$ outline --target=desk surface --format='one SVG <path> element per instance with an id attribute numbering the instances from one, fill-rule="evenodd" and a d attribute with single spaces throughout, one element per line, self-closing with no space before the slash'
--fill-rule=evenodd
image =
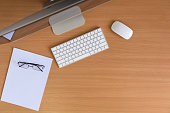
<path id="1" fill-rule="evenodd" d="M 46 87 L 39 113 L 169 113 L 170 111 L 170 41 L 170 0 L 114 0 L 109 3 L 94 9 L 83 14 L 86 20 L 86 24 L 83 26 L 72 31 L 56 37 L 49 28 L 29 36 L 19 41 L 9 44 L 1 45 L 0 54 L 0 88 L 2 93 L 3 86 L 5 79 L 13 47 L 19 48 L 25 50 L 53 58 L 50 48 L 94 29 L 98 27 L 102 28 L 109 44 L 110 49 L 101 53 L 88 58 L 61 69 L 60 70 L 54 60 Z M 7 0 L 9 1 L 2 0 L 0 6 L 0 30 L 23 18 L 41 9 L 44 0 Z M 120 20 L 129 26 L 135 31 L 132 39 L 127 41 L 121 38 L 110 30 L 111 23 L 116 20 Z M 34 111 L 3 102 L 0 102 L 0 113 L 36 113 Z"/>

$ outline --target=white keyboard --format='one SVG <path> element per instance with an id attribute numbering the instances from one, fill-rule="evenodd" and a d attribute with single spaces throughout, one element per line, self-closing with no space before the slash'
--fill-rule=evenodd
<path id="1" fill-rule="evenodd" d="M 78 37 L 74 39 L 59 45 L 55 47 L 51 48 L 53 54 L 58 64 L 59 68 L 61 68 L 68 65 L 85 58 L 100 52 L 109 48 L 106 40 L 103 33 L 101 28 L 99 28 L 95 30 Z"/>

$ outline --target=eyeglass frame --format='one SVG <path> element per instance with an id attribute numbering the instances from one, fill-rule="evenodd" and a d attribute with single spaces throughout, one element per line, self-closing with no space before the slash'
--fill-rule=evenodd
<path id="1" fill-rule="evenodd" d="M 22 66 L 26 64 L 27 65 L 28 65 L 28 68 L 24 68 L 24 69 L 28 69 L 30 67 L 31 67 L 35 70 L 33 67 L 34 66 L 37 66 L 40 71 L 43 72 L 42 68 L 41 70 L 39 66 L 42 66 L 44 70 L 45 66 L 43 65 L 32 63 L 24 62 L 20 62 L 19 60 L 18 65 L 18 66 L 22 68 Z M 23 63 L 24 64 L 20 66 L 19 63 Z M 30 66 L 31 64 L 32 66 Z M 38 71 L 37 69 L 36 71 Z"/>

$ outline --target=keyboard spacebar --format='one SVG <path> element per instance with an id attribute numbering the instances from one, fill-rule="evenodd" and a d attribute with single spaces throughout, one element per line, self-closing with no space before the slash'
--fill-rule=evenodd
<path id="1" fill-rule="evenodd" d="M 90 53 L 86 53 L 88 54 L 85 54 L 81 56 L 74 59 L 74 62 L 78 61 L 87 57 L 90 56 Z"/>

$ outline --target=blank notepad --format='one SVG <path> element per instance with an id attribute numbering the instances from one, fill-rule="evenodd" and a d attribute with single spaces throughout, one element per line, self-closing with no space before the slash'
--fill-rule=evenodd
<path id="1" fill-rule="evenodd" d="M 9 67 L 5 83 L 2 95 L 1 100 L 2 101 L 17 105 L 28 108 L 34 110 L 38 111 L 41 103 L 42 98 L 46 84 L 51 66 L 52 62 L 52 59 L 39 55 L 29 52 L 15 48 L 14 47 L 13 51 Z M 38 70 L 39 68 L 34 67 L 34 68 L 30 66 L 31 67 L 23 68 L 19 67 L 18 62 L 27 62 L 32 63 L 39 64 L 44 66 L 43 71 Z"/>

